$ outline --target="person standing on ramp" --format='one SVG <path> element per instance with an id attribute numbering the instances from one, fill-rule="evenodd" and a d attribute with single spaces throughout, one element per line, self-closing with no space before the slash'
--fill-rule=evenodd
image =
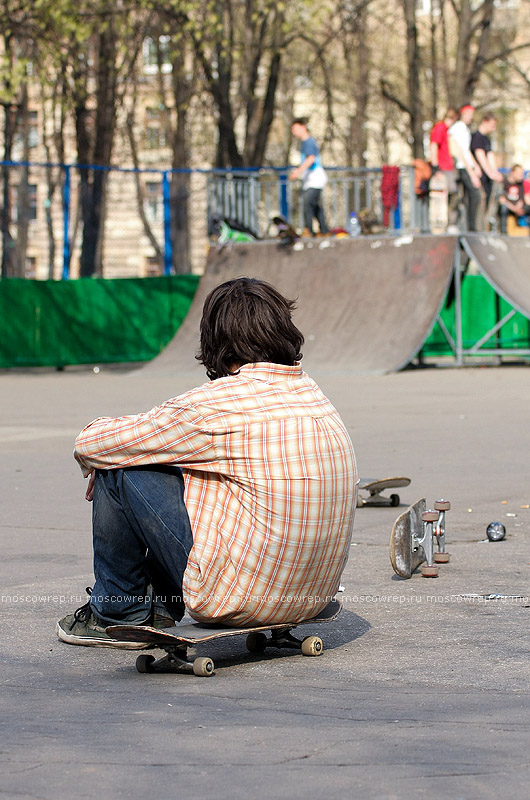
<path id="1" fill-rule="evenodd" d="M 302 179 L 302 192 L 304 227 L 302 236 L 313 236 L 313 219 L 317 220 L 320 234 L 326 236 L 329 232 L 322 204 L 322 191 L 327 182 L 327 176 L 322 166 L 319 147 L 316 141 L 310 134 L 304 119 L 298 118 L 291 123 L 291 132 L 300 142 L 299 148 L 302 161 L 300 165 L 289 174 L 290 180 Z"/>

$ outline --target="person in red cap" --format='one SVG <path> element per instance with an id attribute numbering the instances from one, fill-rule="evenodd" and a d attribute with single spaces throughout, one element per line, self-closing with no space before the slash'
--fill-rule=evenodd
<path id="1" fill-rule="evenodd" d="M 462 184 L 467 215 L 467 230 L 476 231 L 476 215 L 480 203 L 481 171 L 480 167 L 470 151 L 471 137 L 470 125 L 473 119 L 474 107 L 470 105 L 466 105 L 460 108 L 460 119 L 452 125 L 449 131 L 450 150 L 455 158 L 455 164 L 458 174 L 458 180 Z"/>

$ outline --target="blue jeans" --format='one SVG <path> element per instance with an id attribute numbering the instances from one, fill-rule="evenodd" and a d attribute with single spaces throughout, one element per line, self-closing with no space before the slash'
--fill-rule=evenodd
<path id="1" fill-rule="evenodd" d="M 90 600 L 91 609 L 100 620 L 112 624 L 135 624 L 150 623 L 152 609 L 179 620 L 183 617 L 182 581 L 193 539 L 188 515 L 184 500 L 184 483 L 181 471 L 178 467 L 154 465 L 150 466 L 110 470 L 96 470 L 93 500 L 93 541 L 95 582 Z"/>

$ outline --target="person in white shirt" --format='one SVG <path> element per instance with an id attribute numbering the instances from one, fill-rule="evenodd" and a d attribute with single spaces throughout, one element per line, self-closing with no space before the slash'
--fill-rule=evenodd
<path id="1" fill-rule="evenodd" d="M 470 125 L 473 119 L 474 107 L 470 105 L 465 105 L 460 110 L 460 119 L 453 124 L 449 130 L 450 149 L 454 157 L 459 181 L 463 187 L 467 218 L 467 230 L 476 231 L 476 215 L 480 203 L 481 171 L 480 167 L 470 151 L 471 139 Z"/>
<path id="2" fill-rule="evenodd" d="M 303 236 L 313 236 L 313 219 L 317 219 L 320 235 L 328 235 L 329 231 L 325 217 L 322 201 L 322 191 L 327 182 L 327 177 L 321 162 L 320 150 L 316 141 L 310 134 L 304 119 L 298 118 L 291 123 L 291 131 L 294 137 L 300 141 L 299 149 L 301 157 L 301 164 L 289 174 L 290 180 L 302 179 L 302 189 L 304 224 Z"/>

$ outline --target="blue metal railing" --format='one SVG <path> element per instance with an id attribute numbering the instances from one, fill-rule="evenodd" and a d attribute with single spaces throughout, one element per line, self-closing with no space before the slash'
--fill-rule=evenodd
<path id="1" fill-rule="evenodd" d="M 172 272 L 173 249 L 171 235 L 171 176 L 176 175 L 204 175 L 206 179 L 206 205 L 208 216 L 215 213 L 227 217 L 233 217 L 261 236 L 266 236 L 271 217 L 278 212 L 303 228 L 299 184 L 289 180 L 290 167 L 261 167 L 238 169 L 176 169 L 142 168 L 66 163 L 2 161 L 0 165 L 15 168 L 26 167 L 31 168 L 60 169 L 63 175 L 62 186 L 62 279 L 69 279 L 72 250 L 72 170 L 79 172 L 83 170 L 160 176 L 162 208 L 163 252 L 164 275 Z M 381 183 L 381 168 L 368 168 L 327 167 L 328 184 L 324 192 L 326 214 L 331 227 L 346 227 L 351 212 L 370 208 L 376 217 L 382 218 Z M 391 228 L 418 229 L 413 168 L 401 167 L 399 201 L 391 218 Z"/>

